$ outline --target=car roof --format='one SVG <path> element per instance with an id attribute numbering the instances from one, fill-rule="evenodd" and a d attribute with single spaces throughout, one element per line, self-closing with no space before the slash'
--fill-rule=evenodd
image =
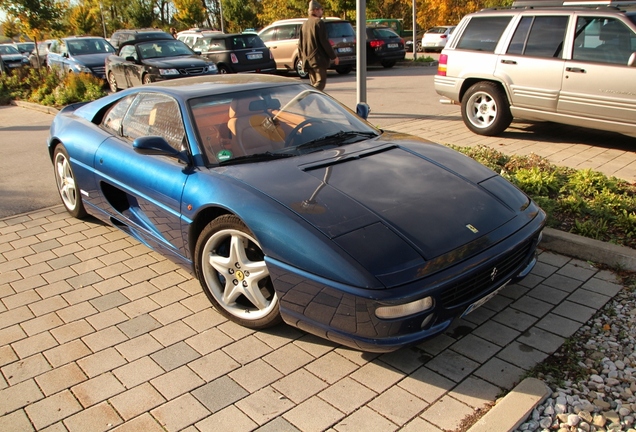
<path id="1" fill-rule="evenodd" d="M 155 38 L 134 39 L 123 42 L 119 45 L 119 49 L 123 48 L 125 46 L 142 44 L 152 42 L 158 42 L 173 41 L 183 43 L 182 41 L 179 41 L 171 37 L 169 38 L 161 37 L 157 37 Z"/>

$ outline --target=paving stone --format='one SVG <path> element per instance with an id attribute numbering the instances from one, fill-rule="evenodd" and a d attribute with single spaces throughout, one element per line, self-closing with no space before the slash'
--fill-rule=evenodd
<path id="1" fill-rule="evenodd" d="M 275 368 L 281 373 L 286 375 L 304 366 L 314 360 L 314 358 L 306 352 L 293 344 L 286 344 L 263 357 L 263 360 Z"/>
<path id="2" fill-rule="evenodd" d="M 130 363 L 124 365 L 114 370 L 113 373 L 126 388 L 131 388 L 150 380 L 164 373 L 164 370 L 150 358 L 146 356 L 144 356 Z"/>
<path id="3" fill-rule="evenodd" d="M 70 432 L 78 432 L 83 431 L 100 432 L 109 430 L 122 423 L 122 420 L 115 411 L 109 404 L 104 402 L 98 405 L 91 407 L 76 414 L 63 421 Z"/>
<path id="4" fill-rule="evenodd" d="M 258 425 L 236 407 L 231 405 L 199 422 L 195 424 L 197 431 L 203 432 L 210 432 L 227 431 L 231 430 L 234 432 L 248 432 L 254 430 Z"/>
<path id="5" fill-rule="evenodd" d="M 35 379 L 42 391 L 47 396 L 49 396 L 65 389 L 69 389 L 75 385 L 87 380 L 86 376 L 76 363 L 68 363 L 36 377 Z"/>
<path id="6" fill-rule="evenodd" d="M 253 392 L 280 379 L 283 375 L 264 361 L 260 359 L 239 368 L 229 373 L 228 376 L 250 392 Z"/>
<path id="7" fill-rule="evenodd" d="M 501 392 L 500 388 L 473 375 L 464 380 L 449 392 L 448 395 L 475 409 L 481 409 L 495 401 Z"/>
<path id="8" fill-rule="evenodd" d="M 512 343 L 500 351 L 496 356 L 502 359 L 525 370 L 529 370 L 546 359 L 549 355 L 537 349 L 531 347 L 517 340 Z"/>
<path id="9" fill-rule="evenodd" d="M 0 391 L 0 420 L 8 413 L 24 407 L 44 398 L 43 394 L 35 381 L 31 379 L 31 380 L 24 381 Z"/>
<path id="10" fill-rule="evenodd" d="M 244 365 L 271 352 L 273 350 L 269 346 L 251 334 L 250 336 L 246 337 L 223 348 L 224 353 L 225 352 L 233 358 L 239 363 Z"/>
<path id="11" fill-rule="evenodd" d="M 174 303 L 169 305 L 151 312 L 151 315 L 158 321 L 162 324 L 165 325 L 181 319 L 187 316 L 192 314 L 192 311 L 179 303 Z"/>
<path id="12" fill-rule="evenodd" d="M 536 325 L 539 328 L 566 338 L 571 336 L 581 327 L 581 323 L 552 313 L 550 313 L 540 320 Z"/>
<path id="13" fill-rule="evenodd" d="M 549 354 L 554 352 L 564 343 L 565 339 L 564 338 L 553 333 L 547 332 L 539 328 L 533 327 L 522 334 L 518 339 L 518 341 L 526 345 Z"/>
<path id="14" fill-rule="evenodd" d="M 140 416 L 133 419 L 119 426 L 112 431 L 115 432 L 141 432 L 139 431 L 148 432 L 165 432 L 165 430 L 149 413 L 145 413 Z"/>
<path id="15" fill-rule="evenodd" d="M 452 350 L 445 350 L 430 361 L 425 365 L 430 369 L 456 382 L 460 381 L 474 371 L 480 364 Z"/>
<path id="16" fill-rule="evenodd" d="M 27 432 L 34 431 L 33 427 L 25 412 L 22 410 L 11 412 L 13 413 L 4 416 L 0 416 L 0 429 L 4 432 Z"/>
<path id="17" fill-rule="evenodd" d="M 509 390 L 513 388 L 515 384 L 519 382 L 524 372 L 523 369 L 497 358 L 492 358 L 477 370 L 474 375 L 487 381 L 503 389 Z"/>
<path id="18" fill-rule="evenodd" d="M 288 421 L 281 417 L 276 417 L 276 418 L 264 425 L 255 430 L 255 432 L 301 432 L 297 428 L 290 424 Z"/>
<path id="19" fill-rule="evenodd" d="M 576 279 L 571 278 L 563 275 L 557 274 L 553 274 L 544 281 L 545 285 L 553 287 L 566 292 L 572 292 L 581 286 L 581 281 Z"/>
<path id="20" fill-rule="evenodd" d="M 244 398 L 250 394 L 226 375 L 220 378 L 202 386 L 192 391 L 191 394 L 200 402 L 212 413 L 214 413 Z M 274 390 L 270 389 L 267 395 L 271 398 Z M 251 417 L 260 424 L 256 419 Z"/>
<path id="21" fill-rule="evenodd" d="M 31 336 L 45 331 L 50 330 L 63 324 L 62 320 L 54 313 L 50 313 L 45 315 L 38 317 L 22 323 L 20 325 L 27 335 Z"/>
<path id="22" fill-rule="evenodd" d="M 170 432 L 180 430 L 206 417 L 211 413 L 190 394 L 185 394 L 177 399 L 170 401 L 151 411 L 151 413 L 166 430 Z M 229 430 L 222 428 L 221 430 Z"/>
<path id="23" fill-rule="evenodd" d="M 372 410 L 366 407 L 362 407 L 361 409 L 346 417 L 333 427 L 333 430 L 340 432 L 353 432 L 362 431 L 385 432 L 397 430 L 397 426 L 389 420 Z"/>
<path id="24" fill-rule="evenodd" d="M 80 340 L 74 340 L 44 352 L 44 355 L 50 364 L 55 368 L 73 361 L 86 357 L 92 353 L 90 349 Z"/>
<path id="25" fill-rule="evenodd" d="M 214 328 L 198 333 L 184 341 L 199 353 L 203 355 L 207 354 L 220 349 L 234 342 L 234 340 L 216 328 Z"/>
<path id="26" fill-rule="evenodd" d="M 434 403 L 434 404 L 422 414 L 422 418 L 439 427 L 445 430 L 454 430 L 460 427 L 462 420 L 472 415 L 474 411 L 472 408 L 448 396 L 446 396 Z"/>
<path id="27" fill-rule="evenodd" d="M 107 399 L 124 391 L 125 389 L 113 374 L 109 373 L 105 373 L 96 377 L 83 382 L 71 388 L 71 390 L 80 403 L 85 407 L 89 407 Z"/>
<path id="28" fill-rule="evenodd" d="M 346 377 L 322 391 L 318 395 L 319 397 L 346 414 L 350 414 L 362 406 L 375 397 L 377 393 L 373 391 L 349 377 Z"/>
<path id="29" fill-rule="evenodd" d="M 13 385 L 37 376 L 50 370 L 51 367 L 42 354 L 38 353 L 30 357 L 21 360 L 17 362 L 11 363 L 1 368 L 3 374 L 9 384 Z"/>
<path id="30" fill-rule="evenodd" d="M 85 320 L 78 320 L 61 326 L 51 330 L 50 332 L 57 341 L 58 343 L 62 344 L 67 342 L 90 334 L 95 332 L 95 329 Z"/>
<path id="31" fill-rule="evenodd" d="M 284 414 L 283 417 L 295 426 L 301 430 L 309 432 L 316 431 L 322 431 L 341 420 L 345 415 L 316 396 L 314 396 Z"/>
<path id="32" fill-rule="evenodd" d="M 422 367 L 402 380 L 397 385 L 422 399 L 427 402 L 430 403 L 438 399 L 455 386 L 454 382 L 429 369 Z"/>
<path id="33" fill-rule="evenodd" d="M 582 323 L 586 322 L 596 313 L 595 309 L 571 302 L 567 300 L 555 307 L 552 311 L 554 314 Z"/>
<path id="34" fill-rule="evenodd" d="M 330 352 L 325 355 L 317 359 L 305 366 L 306 369 L 326 382 L 332 384 L 349 374 L 358 369 L 357 365 L 334 352 Z M 371 368 L 374 366 L 368 366 Z"/>
<path id="35" fill-rule="evenodd" d="M 221 351 L 214 351 L 209 354 L 188 363 L 188 366 L 204 380 L 209 382 L 222 376 L 240 367 L 240 365 L 228 355 Z"/>
<path id="36" fill-rule="evenodd" d="M 285 376 L 271 385 L 272 387 L 279 391 L 284 395 L 295 403 L 299 403 L 318 393 L 329 385 L 303 368 L 297 371 Z"/>
<path id="37" fill-rule="evenodd" d="M 109 403 L 113 406 L 122 418 L 126 421 L 144 413 L 162 404 L 166 401 L 154 387 L 148 383 L 144 383 L 136 387 L 132 388 L 109 399 Z"/>
<path id="38" fill-rule="evenodd" d="M 50 348 L 57 346 L 59 344 L 49 332 L 42 332 L 21 340 L 14 342 L 11 346 L 20 358 L 25 358 L 37 353 L 40 353 Z"/>
<path id="39" fill-rule="evenodd" d="M 25 408 L 26 412 L 36 429 L 42 429 L 71 415 L 82 410 L 82 407 L 68 390 L 64 390 L 30 405 Z"/>
<path id="40" fill-rule="evenodd" d="M 150 381 L 150 382 L 163 396 L 167 400 L 171 400 L 204 384 L 205 382 L 196 374 L 186 366 L 183 366 L 179 368 L 162 375 Z"/>
<path id="41" fill-rule="evenodd" d="M 186 364 L 199 357 L 201 355 L 184 342 L 179 342 L 175 344 L 151 354 L 151 358 L 165 370 L 169 371 Z"/>
<path id="42" fill-rule="evenodd" d="M 516 330 L 493 321 L 490 321 L 483 324 L 472 332 L 473 335 L 480 337 L 493 343 L 500 346 L 504 346 L 508 344 L 517 337 L 519 336 L 520 332 Z"/>
<path id="43" fill-rule="evenodd" d="M 93 377 L 114 369 L 126 363 L 126 360 L 113 348 L 109 348 L 104 350 L 80 359 L 76 362 L 89 377 Z"/>
<path id="44" fill-rule="evenodd" d="M 611 297 L 581 288 L 575 291 L 567 297 L 568 301 L 579 304 L 596 309 L 601 309 L 611 298 Z"/>
<path id="45" fill-rule="evenodd" d="M 195 335 L 195 331 L 184 323 L 180 321 L 176 321 L 150 332 L 150 335 L 163 345 L 165 347 L 169 346 Z"/>

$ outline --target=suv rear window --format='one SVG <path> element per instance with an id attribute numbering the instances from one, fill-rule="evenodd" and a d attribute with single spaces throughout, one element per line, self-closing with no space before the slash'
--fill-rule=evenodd
<path id="1" fill-rule="evenodd" d="M 457 44 L 456 49 L 474 50 L 478 51 L 493 52 L 501 36 L 511 20 L 513 16 L 498 16 L 494 17 L 476 17 L 472 18 L 463 32 L 460 39 Z"/>
<path id="2" fill-rule="evenodd" d="M 327 30 L 329 38 L 348 37 L 355 37 L 355 34 L 351 25 L 349 22 L 327 22 Z"/>

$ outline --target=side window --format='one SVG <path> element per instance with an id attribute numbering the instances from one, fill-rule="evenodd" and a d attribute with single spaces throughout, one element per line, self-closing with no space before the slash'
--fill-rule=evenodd
<path id="1" fill-rule="evenodd" d="M 569 19 L 569 16 L 542 16 L 540 17 L 535 17 L 528 39 L 524 53 L 527 56 L 561 58 L 563 51 L 563 47 L 566 30 Z"/>
<path id="2" fill-rule="evenodd" d="M 137 59 L 137 54 L 134 46 L 129 45 L 125 45 L 127 46 L 122 47 L 120 53 L 120 57 L 124 58 L 124 59 L 128 57 L 134 57 L 136 61 Z"/>
<path id="3" fill-rule="evenodd" d="M 620 20 L 614 18 L 594 17 L 579 17 L 577 21 L 577 28 L 573 51 L 573 60 L 626 65 L 631 54 L 636 48 L 636 34 Z"/>
<path id="4" fill-rule="evenodd" d="M 277 27 L 273 27 L 266 30 L 262 33 L 261 32 L 260 37 L 263 42 L 267 42 L 273 40 L 274 40 Z"/>
<path id="5" fill-rule="evenodd" d="M 123 119 L 127 112 L 132 102 L 135 98 L 135 95 L 130 95 L 115 103 L 109 110 L 104 117 L 101 124 L 102 127 L 110 131 L 117 136 L 122 136 L 122 128 L 121 128 Z"/>
<path id="6" fill-rule="evenodd" d="M 49 47 L 49 52 L 55 53 L 59 53 L 59 43 L 57 40 L 52 42 L 50 48 Z"/>
<path id="7" fill-rule="evenodd" d="M 297 25 L 293 24 L 291 25 L 286 25 L 279 27 L 278 35 L 277 36 L 277 40 L 282 40 L 295 39 L 299 38 L 296 29 L 297 29 Z"/>
<path id="8" fill-rule="evenodd" d="M 128 111 L 124 119 L 122 128 L 123 136 L 132 140 L 142 136 L 161 136 L 166 139 L 168 143 L 176 149 L 180 151 L 184 149 L 185 141 L 185 132 L 178 104 L 172 99 L 163 95 L 146 93 L 139 95 Z"/>
<path id="9" fill-rule="evenodd" d="M 456 49 L 474 50 L 488 52 L 493 52 L 501 36 L 513 17 L 511 16 L 497 16 L 493 17 L 476 17 L 472 18 L 464 30 L 460 37 Z"/>

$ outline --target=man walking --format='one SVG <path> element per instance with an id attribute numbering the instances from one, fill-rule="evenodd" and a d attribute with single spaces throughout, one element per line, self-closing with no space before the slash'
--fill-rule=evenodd
<path id="1" fill-rule="evenodd" d="M 309 18 L 302 26 L 299 38 L 299 50 L 303 63 L 303 68 L 309 75 L 311 84 L 316 88 L 322 91 L 325 87 L 327 79 L 327 69 L 330 65 L 332 59 L 336 65 L 339 65 L 339 60 L 330 43 L 328 37 L 325 22 L 321 19 L 323 15 L 323 7 L 315 0 L 309 1 Z"/>

